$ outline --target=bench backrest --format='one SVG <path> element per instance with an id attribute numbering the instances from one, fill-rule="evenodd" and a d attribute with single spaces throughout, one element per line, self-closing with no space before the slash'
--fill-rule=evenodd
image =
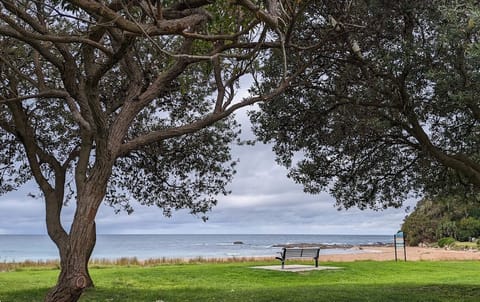
<path id="1" fill-rule="evenodd" d="M 320 248 L 284 248 L 283 255 L 284 258 L 297 258 L 304 257 L 317 258 L 319 255 Z"/>

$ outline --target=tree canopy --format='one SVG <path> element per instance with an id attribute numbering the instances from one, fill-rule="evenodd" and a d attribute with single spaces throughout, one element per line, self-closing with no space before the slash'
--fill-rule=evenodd
<path id="1" fill-rule="evenodd" d="M 312 193 L 329 190 L 336 199 L 339 207 L 352 207 L 380 209 L 401 204 L 408 196 L 427 194 L 433 196 L 445 194 L 462 194 L 478 198 L 480 186 L 480 103 L 479 95 L 480 57 L 480 11 L 474 1 L 354 1 L 340 2 L 335 6 L 326 6 L 321 3 L 308 7 L 310 16 L 321 14 L 326 17 L 315 24 L 319 29 L 332 28 L 342 37 L 321 48 L 321 52 L 290 53 L 290 69 L 314 56 L 313 63 L 276 102 L 261 104 L 261 111 L 251 113 L 256 133 L 263 142 L 273 142 L 278 162 L 290 169 L 289 176 L 304 185 L 305 191 Z M 302 26 L 296 27 L 294 37 L 303 41 L 321 39 L 324 30 L 311 29 L 308 19 Z M 275 82 L 278 78 L 279 57 L 271 59 L 263 77 Z M 258 86 L 259 90 L 268 90 L 271 84 L 267 83 Z"/>
<path id="2" fill-rule="evenodd" d="M 228 146 L 235 138 L 238 131 L 234 119 L 223 119 L 240 104 L 232 104 L 236 80 L 250 69 L 258 56 L 250 43 L 257 33 L 251 33 L 260 21 L 250 16 L 221 19 L 221 15 L 230 10 L 226 4 L 218 3 L 209 7 L 210 11 L 203 9 L 211 1 L 173 2 L 155 6 L 149 2 L 113 1 L 108 5 L 90 1 L 3 1 L 2 11 L 0 76 L 2 80 L 0 122 L 2 176 L 0 186 L 0 192 L 4 193 L 17 188 L 30 179 L 35 178 L 44 192 L 75 184 L 70 193 L 79 192 L 84 181 L 107 159 L 114 168 L 107 192 L 107 202 L 130 208 L 126 202 L 132 199 L 161 206 L 167 214 L 174 208 L 190 208 L 193 213 L 205 212 L 216 202 L 212 196 L 226 192 L 224 188 L 234 172 Z M 214 96 L 217 87 L 222 87 L 222 92 Z M 61 179 L 71 174 L 76 178 Z M 215 35 L 201 34 L 214 31 Z"/>

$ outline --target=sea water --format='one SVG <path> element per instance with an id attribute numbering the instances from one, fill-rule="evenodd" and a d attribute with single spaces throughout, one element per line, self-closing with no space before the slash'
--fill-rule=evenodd
<path id="1" fill-rule="evenodd" d="M 387 235 L 310 235 L 288 234 L 284 235 L 276 234 L 236 234 L 182 235 L 165 235 L 98 235 L 92 258 L 107 259 L 114 259 L 124 257 L 136 257 L 141 260 L 152 258 L 189 258 L 202 257 L 206 258 L 231 257 L 275 256 L 281 249 L 281 245 L 304 243 L 316 245 L 331 245 L 329 246 L 387 244 L 392 243 L 394 237 Z M 0 262 L 19 262 L 27 260 L 49 260 L 58 259 L 58 252 L 53 242 L 45 235 L 0 235 Z M 357 253 L 362 251 L 342 248 L 334 248 L 332 249 L 322 249 L 320 254 L 343 253 Z"/>

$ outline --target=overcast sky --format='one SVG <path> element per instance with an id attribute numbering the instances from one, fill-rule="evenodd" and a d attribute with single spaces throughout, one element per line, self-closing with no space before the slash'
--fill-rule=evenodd
<path id="1" fill-rule="evenodd" d="M 199 218 L 182 211 L 174 213 L 171 218 L 163 218 L 161 209 L 134 204 L 135 212 L 129 216 L 125 213 L 115 214 L 112 208 L 103 204 L 97 217 L 97 230 L 99 234 L 239 234 L 244 233 L 283 234 L 287 233 L 298 234 L 380 234 L 389 235 L 397 232 L 406 214 L 405 208 L 379 211 L 353 209 L 340 211 L 335 208 L 333 198 L 327 194 L 311 195 L 303 193 L 302 187 L 286 177 L 287 170 L 275 163 L 273 153 L 270 146 L 259 143 L 255 146 L 235 146 L 233 150 L 234 156 L 240 160 L 234 180 L 229 187 L 233 193 L 225 197 L 220 195 L 218 204 L 209 215 L 209 220 L 205 223 Z M 27 193 L 35 191 L 35 184 L 30 184 L 19 191 L 0 196 L 0 234 L 46 234 L 43 200 L 27 197 Z M 251 137 L 245 112 L 240 112 L 239 117 L 243 124 L 243 135 Z M 64 226 L 69 225 L 74 207 L 70 206 L 64 209 Z M 415 203 L 409 202 L 410 207 Z"/>

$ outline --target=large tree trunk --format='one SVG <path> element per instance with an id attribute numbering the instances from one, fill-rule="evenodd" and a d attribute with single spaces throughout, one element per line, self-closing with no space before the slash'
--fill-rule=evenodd
<path id="1" fill-rule="evenodd" d="M 85 217 L 78 216 L 78 209 L 69 237 L 68 244 L 63 247 L 59 246 L 61 261 L 60 259 L 61 271 L 56 286 L 49 291 L 45 298 L 45 302 L 71 302 L 78 301 L 85 288 L 94 286 L 93 282 L 88 270 L 88 263 L 96 242 L 96 235 L 95 222 Z"/>
<path id="2" fill-rule="evenodd" d="M 45 298 L 45 302 L 77 302 L 86 287 L 93 287 L 93 282 L 88 270 L 88 263 L 96 242 L 96 231 L 95 218 L 99 207 L 104 197 L 112 164 L 105 169 L 105 164 L 100 167 L 104 169 L 99 169 L 91 174 L 90 180 L 79 185 L 77 183 L 77 197 L 76 210 L 71 228 L 66 240 L 67 244 L 57 243 L 60 254 L 61 271 L 56 286 L 49 291 Z"/>

